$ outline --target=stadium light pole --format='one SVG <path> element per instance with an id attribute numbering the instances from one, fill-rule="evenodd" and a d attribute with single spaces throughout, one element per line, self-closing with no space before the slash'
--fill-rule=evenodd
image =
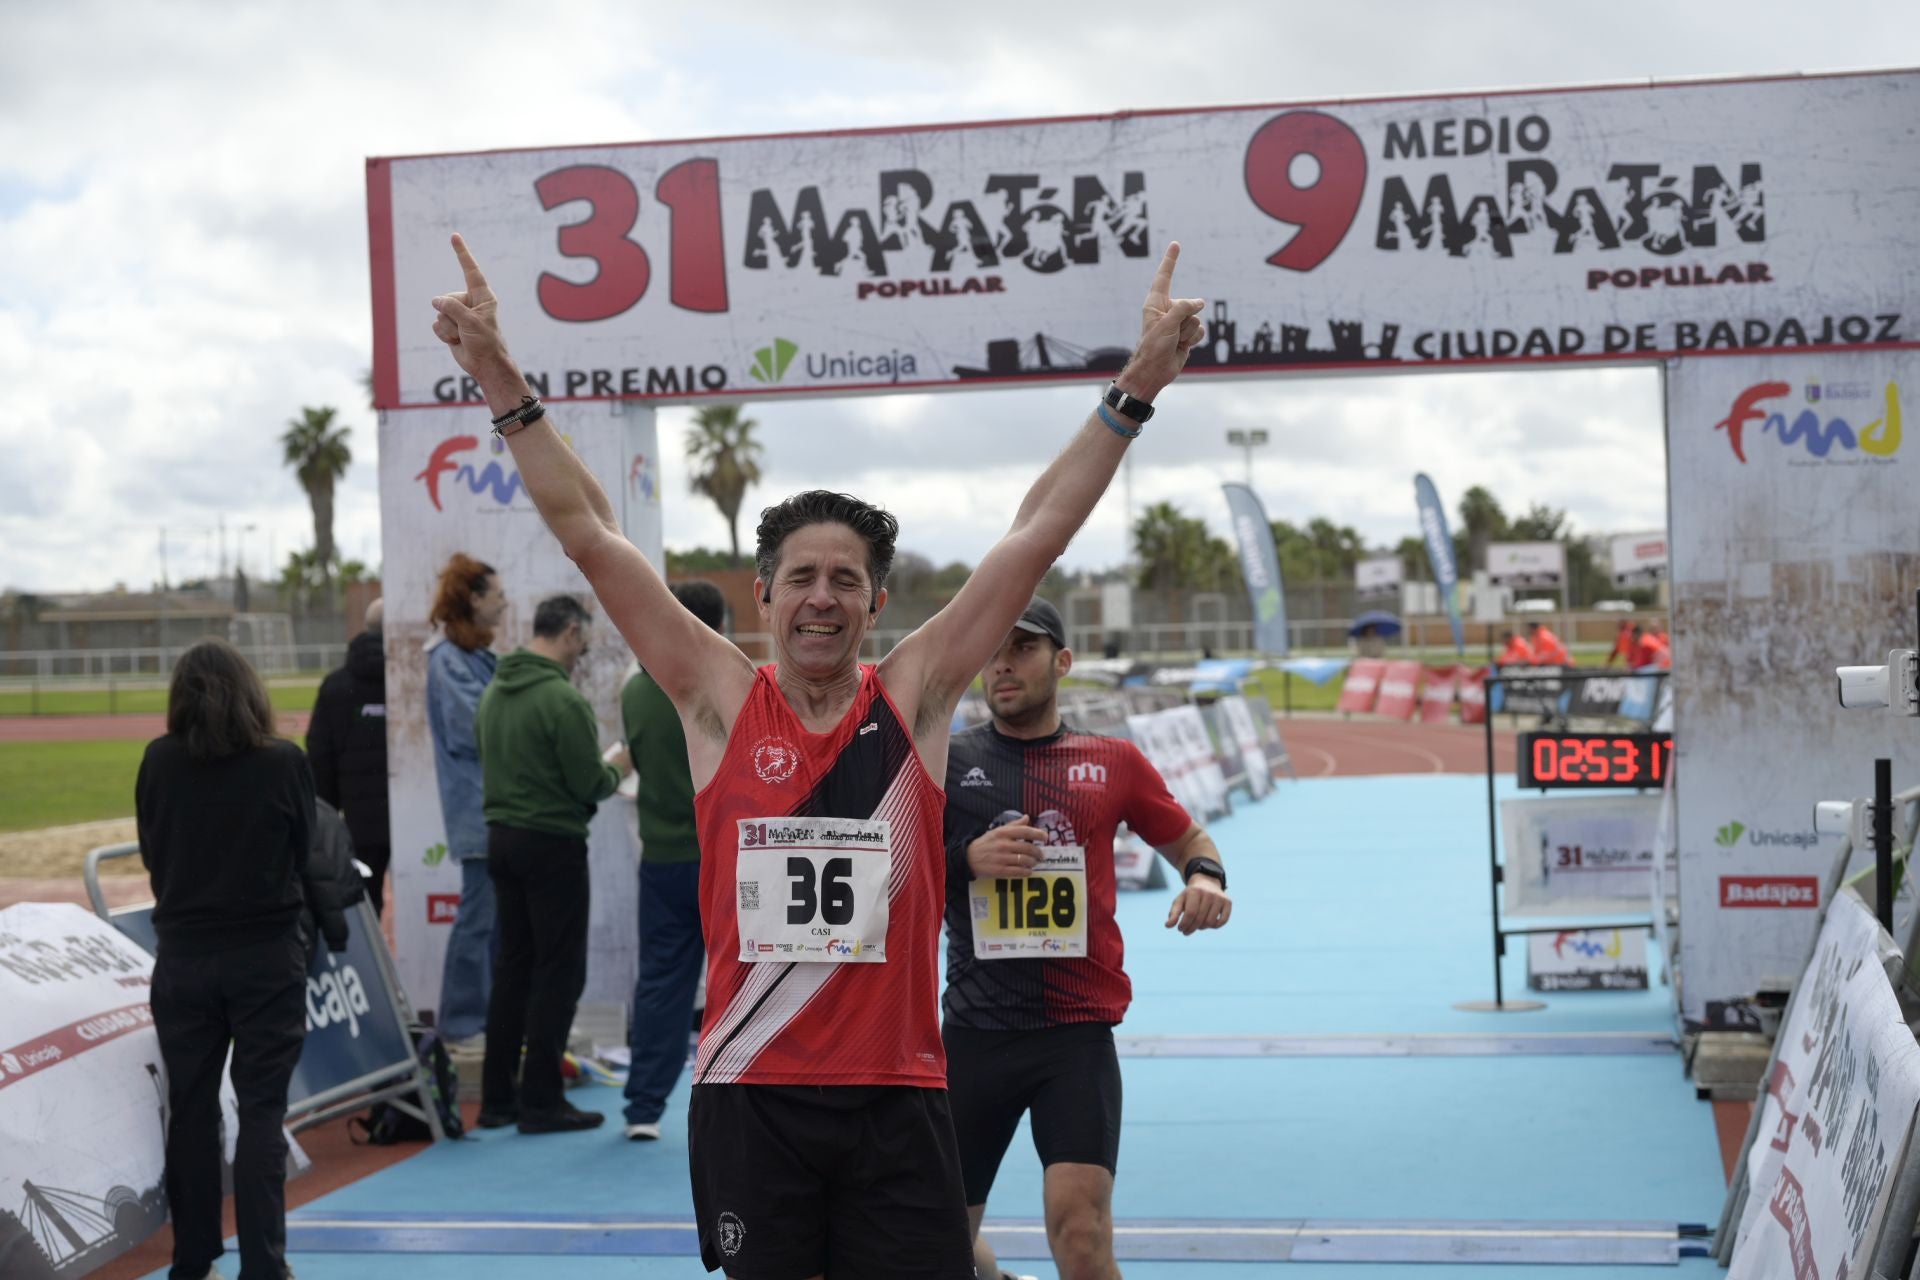
<path id="1" fill-rule="evenodd" d="M 1256 446 L 1263 446 L 1269 443 L 1269 432 L 1260 429 L 1246 430 L 1231 429 L 1227 433 L 1227 440 L 1230 445 L 1242 448 L 1244 456 L 1245 482 L 1248 489 L 1253 490 L 1253 474 L 1252 451 Z"/>

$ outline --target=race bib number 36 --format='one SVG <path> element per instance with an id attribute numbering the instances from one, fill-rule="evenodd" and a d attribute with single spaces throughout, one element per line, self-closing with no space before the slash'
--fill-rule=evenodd
<path id="1" fill-rule="evenodd" d="M 744 962 L 884 963 L 889 914 L 890 825 L 887 821 L 819 817 L 740 820 L 736 876 L 739 959 Z"/>
<path id="2" fill-rule="evenodd" d="M 1049 846 L 1030 876 L 972 880 L 970 887 L 970 908 L 976 957 L 985 960 L 1025 957 L 1078 957 L 1086 955 L 1086 893 L 1085 854 L 1082 846 Z"/>

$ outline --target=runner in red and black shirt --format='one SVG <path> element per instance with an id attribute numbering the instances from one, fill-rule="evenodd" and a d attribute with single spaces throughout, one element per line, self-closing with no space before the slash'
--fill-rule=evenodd
<path id="1" fill-rule="evenodd" d="M 978 1234 L 989 1190 L 1023 1113 L 1031 1112 L 1034 1142 L 1045 1170 L 1045 1211 L 1049 1243 L 1062 1276 L 1116 1276 L 1110 1208 L 1121 1118 L 1121 1079 L 1112 1031 L 1132 999 L 1117 920 L 1113 841 L 1120 822 L 1167 857 L 1186 881 L 1165 922 L 1185 934 L 1225 925 L 1232 911 L 1217 850 L 1138 748 L 1125 739 L 1077 732 L 1060 719 L 1056 688 L 1073 661 L 1057 609 L 1035 597 L 983 674 L 992 722 L 953 736 L 947 764 L 947 987 L 943 1001 L 949 1089 L 980 1277 L 999 1277 L 997 1262 Z"/>
<path id="2" fill-rule="evenodd" d="M 858 659 L 884 608 L 898 522 L 884 510 L 846 494 L 811 490 L 764 510 L 757 532 L 755 594 L 776 661 L 762 669 L 682 606 L 622 530 L 604 490 L 555 429 L 501 338 L 497 299 L 462 239 L 453 237 L 466 289 L 435 299 L 435 332 L 484 395 L 538 511 L 682 720 L 700 834 L 702 922 L 708 954 L 709 994 L 688 1126 L 694 1205 L 705 1266 L 740 1280 L 973 1276 L 937 1023 L 942 791 L 952 712 L 1041 579 L 1092 511 L 1153 404 L 1203 337 L 1202 300 L 1169 296 L 1178 248 L 1170 245 L 1144 301 L 1140 343 L 1096 409 L 1026 493 L 1010 526 L 950 603 L 871 666 Z"/>

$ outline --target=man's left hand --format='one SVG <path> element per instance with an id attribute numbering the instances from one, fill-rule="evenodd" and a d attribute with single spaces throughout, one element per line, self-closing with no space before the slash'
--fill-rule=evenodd
<path id="1" fill-rule="evenodd" d="M 1166 923 L 1167 928 L 1178 928 L 1183 935 L 1190 935 L 1197 931 L 1222 927 L 1231 916 L 1232 906 L 1231 898 L 1217 879 L 1204 873 L 1197 873 L 1186 883 L 1186 887 L 1173 901 Z"/>

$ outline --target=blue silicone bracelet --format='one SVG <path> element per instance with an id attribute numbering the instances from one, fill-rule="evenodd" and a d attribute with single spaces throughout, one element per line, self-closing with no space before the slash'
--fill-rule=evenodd
<path id="1" fill-rule="evenodd" d="M 1126 429 L 1110 411 L 1107 405 L 1102 401 L 1097 404 L 1098 412 L 1105 425 L 1118 435 L 1129 440 L 1136 438 L 1141 434 L 1142 427 L 1137 425 L 1130 430 Z"/>

